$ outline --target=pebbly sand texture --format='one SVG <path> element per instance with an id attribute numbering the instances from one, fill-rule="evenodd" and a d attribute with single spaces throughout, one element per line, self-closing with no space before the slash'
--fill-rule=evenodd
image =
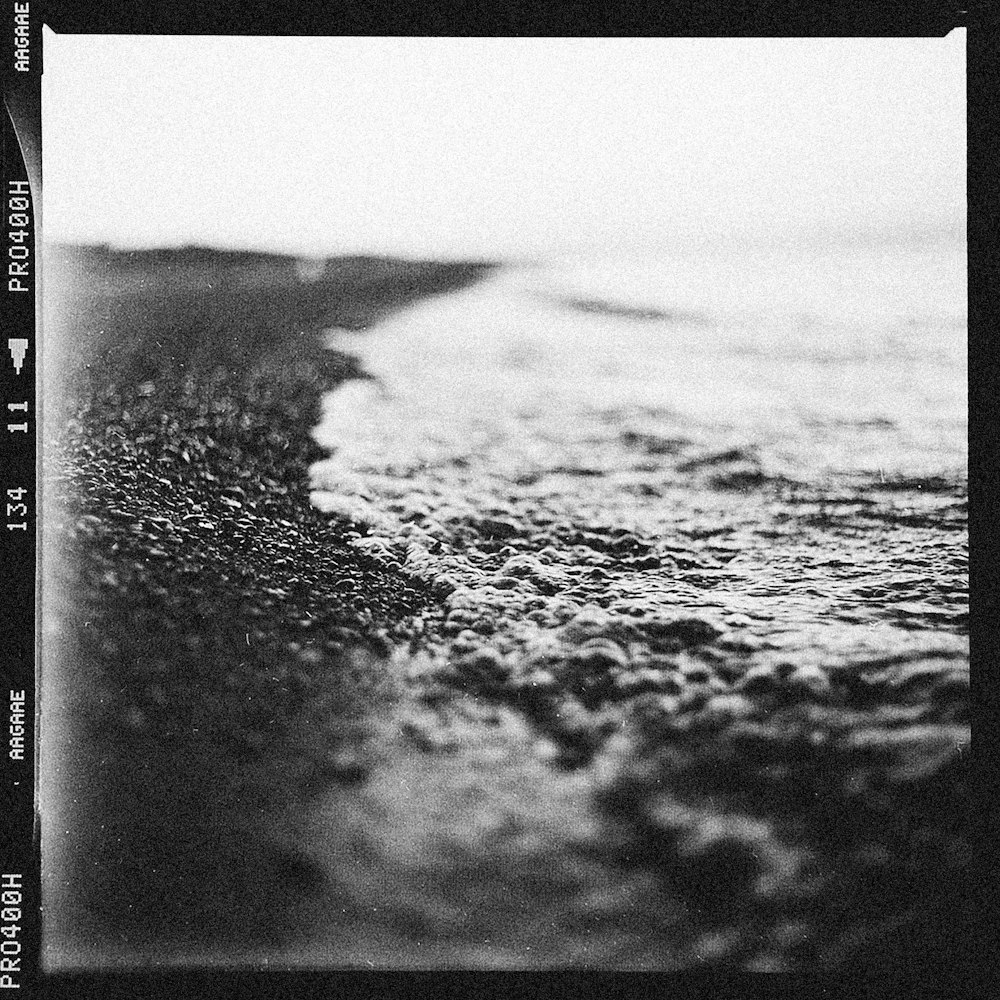
<path id="1" fill-rule="evenodd" d="M 48 408 L 44 718 L 50 806 L 47 959 L 52 967 L 239 960 L 298 966 L 502 968 L 597 967 L 671 969 L 710 963 L 762 969 L 853 970 L 958 977 L 969 962 L 977 890 L 970 869 L 966 496 L 961 399 L 954 400 L 955 362 L 932 323 L 872 336 L 864 323 L 829 329 L 593 291 L 528 270 L 361 260 L 329 262 L 321 275 L 273 258 L 189 252 L 128 257 L 97 250 L 65 256 L 47 308 L 62 335 L 48 338 L 60 402 Z"/>

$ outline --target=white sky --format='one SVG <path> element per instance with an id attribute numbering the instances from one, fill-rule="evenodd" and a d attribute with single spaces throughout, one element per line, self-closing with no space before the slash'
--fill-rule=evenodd
<path id="1" fill-rule="evenodd" d="M 44 225 L 46 239 L 142 246 L 188 243 L 320 253 L 367 251 L 432 256 L 497 256 L 614 244 L 656 246 L 703 236 L 790 236 L 815 229 L 880 230 L 934 227 L 960 231 L 965 215 L 965 32 L 957 29 L 944 39 L 540 39 L 59 36 L 46 29 L 43 85 Z"/>

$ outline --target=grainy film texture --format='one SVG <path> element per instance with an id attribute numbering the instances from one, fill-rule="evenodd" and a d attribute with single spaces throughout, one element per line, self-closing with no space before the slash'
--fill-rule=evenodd
<path id="1" fill-rule="evenodd" d="M 939 39 L 184 39 L 48 39 L 46 71 L 46 374 L 42 800 L 46 967 L 53 970 L 189 965 L 319 968 L 930 969 L 960 962 L 970 920 L 966 370 L 963 38 Z M 208 77 L 180 73 L 180 61 L 201 53 Z"/>

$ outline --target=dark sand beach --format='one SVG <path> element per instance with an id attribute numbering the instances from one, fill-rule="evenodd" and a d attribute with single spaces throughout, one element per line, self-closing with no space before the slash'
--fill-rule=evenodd
<path id="1" fill-rule="evenodd" d="M 278 257 L 189 250 L 131 254 L 62 248 L 47 267 L 42 759 L 46 961 L 50 970 L 200 964 L 311 968 L 738 968 L 924 978 L 960 983 L 973 962 L 979 892 L 970 861 L 966 478 L 948 433 L 929 445 L 925 425 L 852 410 L 849 441 L 890 441 L 900 462 L 886 470 L 848 467 L 843 408 L 795 425 L 796 443 L 689 420 L 640 396 L 587 410 L 579 400 L 660 374 L 615 370 L 638 335 L 694 344 L 725 336 L 696 310 L 585 294 L 535 295 L 519 319 L 513 292 L 494 284 L 492 266 L 337 258 L 312 269 Z M 785 358 L 788 396 L 807 378 L 850 402 L 855 371 L 879 358 L 861 347 L 845 358 Z M 503 314 L 513 334 L 425 347 L 448 322 Z M 597 345 L 559 355 L 552 383 L 530 381 L 548 363 L 546 341 L 523 331 L 566 325 L 561 343 Z M 737 343 L 740 370 L 767 372 L 772 361 Z M 676 386 L 697 402 L 699 371 L 694 368 Z M 477 382 L 494 351 L 504 378 Z M 820 443 L 829 449 L 829 468 L 808 465 Z M 437 425 L 418 401 L 441 398 Z M 887 406 L 910 390 L 886 383 Z M 408 326 L 403 308 L 429 304 Z M 729 363 L 705 356 L 708 376 Z"/>
<path id="2" fill-rule="evenodd" d="M 322 454 L 309 437 L 323 391 L 358 372 L 350 359 L 324 350 L 318 333 L 331 323 L 361 329 L 406 302 L 473 281 L 482 268 L 361 259 L 332 262 L 323 276 L 304 284 L 290 259 L 196 251 L 133 254 L 71 249 L 52 255 L 47 333 L 44 657 L 46 770 L 54 810 L 74 831 L 72 844 L 50 843 L 51 879 L 78 887 L 52 907 L 48 940 L 95 941 L 87 960 L 101 962 L 104 946 L 155 954 L 159 945 L 197 947 L 280 939 L 284 912 L 314 877 L 306 859 L 254 829 L 262 814 L 281 817 L 283 801 L 335 783 L 362 781 L 368 766 L 365 735 L 394 689 L 375 629 L 385 629 L 434 599 L 434 594 L 347 548 L 352 526 L 325 518 L 308 505 L 308 465 Z"/>

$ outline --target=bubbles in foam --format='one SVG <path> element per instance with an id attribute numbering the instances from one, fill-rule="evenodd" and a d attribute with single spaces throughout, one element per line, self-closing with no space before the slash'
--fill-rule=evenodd
<path id="1" fill-rule="evenodd" d="M 668 308 L 663 291 L 627 292 L 637 307 L 577 308 L 567 296 L 599 288 L 585 272 L 562 269 L 509 270 L 473 289 L 422 303 L 365 335 L 331 331 L 331 347 L 358 353 L 371 379 L 346 384 L 327 397 L 316 437 L 332 454 L 313 468 L 315 505 L 366 526 L 370 536 L 354 543 L 371 555 L 435 584 L 443 595 L 440 620 L 426 624 L 418 642 L 436 662 L 458 668 L 499 656 L 509 682 L 547 672 L 559 689 L 594 706 L 628 693 L 657 689 L 654 679 L 672 670 L 681 686 L 719 694 L 726 682 L 712 671 L 695 683 L 678 666 L 677 656 L 766 658 L 775 647 L 830 648 L 844 635 L 875 630 L 890 647 L 911 627 L 930 627 L 934 608 L 910 615 L 900 601 L 894 617 L 864 598 L 858 580 L 879 579 L 894 549 L 911 561 L 913 537 L 900 534 L 875 551 L 864 533 L 844 530 L 838 514 L 890 519 L 897 499 L 875 505 L 866 491 L 868 455 L 858 448 L 859 434 L 880 440 L 882 472 L 949 465 L 890 418 L 858 430 L 858 416 L 883 396 L 858 380 L 898 362 L 881 333 L 850 328 L 854 346 L 830 360 L 833 343 L 788 327 L 779 310 L 751 325 L 723 310 L 717 316 Z M 932 522 L 954 518 L 957 480 L 928 500 Z M 941 438 L 939 446 L 958 467 L 962 448 Z M 818 698 L 823 681 L 802 679 L 800 690 Z M 746 338 L 756 338 L 756 361 L 747 360 Z M 842 557 L 824 563 L 816 557 L 833 549 Z M 958 596 L 962 574 L 950 572 Z M 962 616 L 961 599 L 947 615 Z"/>
<path id="2" fill-rule="evenodd" d="M 884 317 L 829 316 L 811 324 L 757 302 L 747 311 L 659 294 L 647 275 L 608 288 L 581 271 L 509 271 L 472 290 L 425 302 L 363 336 L 331 333 L 331 346 L 358 353 L 371 379 L 346 384 L 327 397 L 317 438 L 332 454 L 313 468 L 314 504 L 351 521 L 365 534 L 352 543 L 377 561 L 435 585 L 440 606 L 402 623 L 407 638 L 392 663 L 414 694 L 401 727 L 409 750 L 376 777 L 373 791 L 387 835 L 410 847 L 416 823 L 425 838 L 400 877 L 421 858 L 438 858 L 434 884 L 451 879 L 488 900 L 474 918 L 492 940 L 511 936 L 498 898 L 533 870 L 560 904 L 553 954 L 568 955 L 580 941 L 558 921 L 594 921 L 600 909 L 583 885 L 640 885 L 627 906 L 611 907 L 615 948 L 631 913 L 641 924 L 628 946 L 638 955 L 663 945 L 651 927 L 667 911 L 671 961 L 725 959 L 763 949 L 778 965 L 809 936 L 800 912 L 826 913 L 816 897 L 836 900 L 845 869 L 858 894 L 902 865 L 882 844 L 889 819 L 953 765 L 954 749 L 968 739 L 967 603 L 961 365 L 938 316 L 934 351 L 920 350 Z M 829 842 L 825 816 L 852 816 L 846 852 Z M 533 902 L 524 907 L 533 943 L 548 920 Z M 483 871 L 497 849 L 506 850 L 503 872 Z M 943 864 L 924 873 L 947 884 L 954 873 Z M 961 796 L 957 784 L 941 810 L 948 820 Z M 552 838 L 542 850 L 524 846 L 539 831 Z M 454 868 L 455 844 L 467 846 L 466 868 Z M 587 842 L 585 865 L 576 854 L 575 837 Z M 517 843 L 499 831 L 524 829 Z"/>

